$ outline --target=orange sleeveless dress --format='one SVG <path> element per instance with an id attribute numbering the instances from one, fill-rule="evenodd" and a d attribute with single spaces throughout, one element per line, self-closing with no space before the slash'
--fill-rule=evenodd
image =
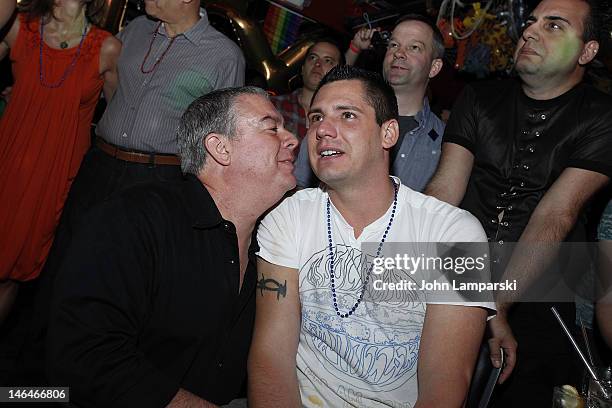
<path id="1" fill-rule="evenodd" d="M 27 23 L 24 16 L 20 15 L 20 30 L 10 54 L 15 81 L 9 103 L 0 120 L 0 281 L 7 279 L 25 281 L 36 278 L 40 273 L 53 241 L 54 234 L 71 184 L 76 175 L 83 157 L 90 145 L 90 125 L 103 83 L 99 70 L 99 56 L 102 43 L 111 34 L 92 25 L 84 40 L 80 55 L 74 67 L 61 86 L 54 88 L 44 87 L 39 79 L 40 32 L 39 19 Z M 43 75 L 48 84 L 56 84 L 64 74 L 77 51 L 77 47 L 63 50 L 53 49 L 43 43 Z"/>

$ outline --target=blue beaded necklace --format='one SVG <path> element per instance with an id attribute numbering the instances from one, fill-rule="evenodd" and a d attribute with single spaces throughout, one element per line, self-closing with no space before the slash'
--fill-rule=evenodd
<path id="1" fill-rule="evenodd" d="M 330 199 L 328 196 L 326 208 L 327 218 L 327 228 L 329 248 L 330 268 L 330 277 L 333 305 L 337 315 L 342 318 L 347 318 L 353 314 L 363 299 L 364 294 L 371 275 L 373 265 L 369 268 L 359 296 L 356 303 L 352 306 L 348 312 L 342 313 L 339 311 L 335 284 L 334 259 L 333 254 L 333 245 L 331 225 L 331 209 Z M 394 219 L 397 205 L 397 200 L 399 185 L 392 180 L 394 187 L 394 199 L 390 219 L 378 247 L 375 258 L 379 257 L 384 243 L 389 232 Z"/>
<path id="2" fill-rule="evenodd" d="M 81 39 L 75 54 L 70 64 L 58 82 L 52 83 L 47 82 L 44 76 L 43 59 L 44 25 L 42 21 L 40 23 L 40 32 L 39 55 L 39 80 L 41 85 L 48 88 L 57 88 L 62 86 L 66 78 L 71 74 L 75 67 L 77 61 L 80 55 L 86 34 L 87 34 L 88 24 L 87 19 L 85 22 Z"/>

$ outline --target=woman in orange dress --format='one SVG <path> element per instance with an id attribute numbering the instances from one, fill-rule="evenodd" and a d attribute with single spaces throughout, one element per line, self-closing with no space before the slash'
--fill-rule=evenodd
<path id="1" fill-rule="evenodd" d="M 22 0 L 18 7 L 18 14 L 0 46 L 0 53 L 9 49 L 13 75 L 15 79 L 9 102 L 0 121 L 0 323 L 7 313 L 16 295 L 19 282 L 33 279 L 38 276 L 48 254 L 67 194 L 90 142 L 90 125 L 102 88 L 108 101 L 113 95 L 117 82 L 116 63 L 121 47 L 120 42 L 109 33 L 96 27 L 104 11 L 105 0 Z"/>

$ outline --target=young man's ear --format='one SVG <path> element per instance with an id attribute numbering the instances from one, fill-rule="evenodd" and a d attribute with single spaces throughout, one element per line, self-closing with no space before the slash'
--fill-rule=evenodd
<path id="1" fill-rule="evenodd" d="M 591 40 L 584 45 L 583 49 L 578 61 L 580 65 L 585 65 L 592 61 L 598 53 L 599 48 L 599 44 L 596 40 Z"/>
<path id="2" fill-rule="evenodd" d="M 215 133 L 209 133 L 204 139 L 204 146 L 207 152 L 208 156 L 221 165 L 226 166 L 230 164 L 231 160 L 231 147 L 228 138 L 222 135 Z"/>
<path id="3" fill-rule="evenodd" d="M 443 64 L 443 60 L 439 58 L 437 58 L 432 61 L 430 69 L 429 76 L 430 79 L 434 77 L 441 71 Z"/>
<path id="4" fill-rule="evenodd" d="M 382 144 L 385 149 L 389 149 L 396 144 L 399 137 L 399 125 L 397 119 L 390 119 L 382 124 L 381 129 L 381 138 Z"/>

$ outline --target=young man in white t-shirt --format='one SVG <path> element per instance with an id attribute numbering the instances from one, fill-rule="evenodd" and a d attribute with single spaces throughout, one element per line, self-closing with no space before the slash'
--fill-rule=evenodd
<path id="1" fill-rule="evenodd" d="M 464 402 L 491 303 L 467 303 L 458 296 L 435 297 L 419 289 L 376 292 L 381 287 L 379 270 L 373 271 L 373 257 L 387 256 L 390 242 L 482 242 L 487 240 L 479 222 L 467 212 L 411 190 L 389 175 L 389 150 L 398 139 L 397 105 L 392 88 L 376 74 L 351 67 L 333 68 L 322 81 L 311 102 L 307 146 L 313 171 L 325 185 L 321 188 L 302 190 L 286 200 L 264 218 L 259 230 L 257 310 L 254 336 L 249 357 L 249 406 L 254 407 L 345 407 L 460 407 Z M 406 273 L 403 280 L 418 283 L 417 275 Z"/>

